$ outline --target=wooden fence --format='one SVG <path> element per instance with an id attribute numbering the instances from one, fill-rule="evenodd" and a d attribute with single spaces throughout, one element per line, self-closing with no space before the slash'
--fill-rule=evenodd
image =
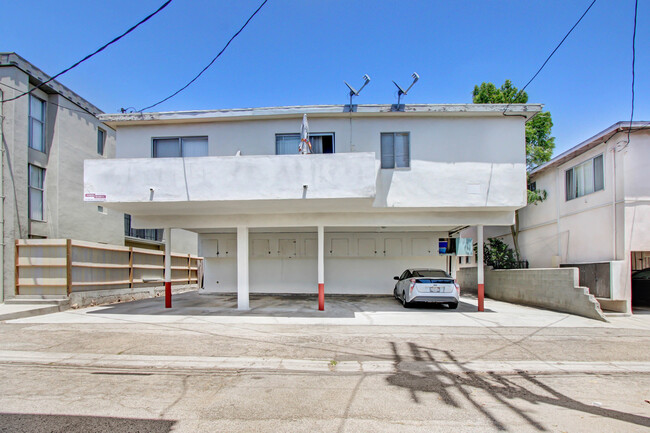
<path id="1" fill-rule="evenodd" d="M 118 246 L 66 239 L 16 239 L 15 264 L 15 285 L 16 295 L 46 295 L 65 296 L 75 292 L 121 289 L 160 286 L 164 284 L 164 252 L 133 247 Z M 200 262 L 204 259 L 188 254 L 171 254 L 172 284 L 198 284 Z"/>

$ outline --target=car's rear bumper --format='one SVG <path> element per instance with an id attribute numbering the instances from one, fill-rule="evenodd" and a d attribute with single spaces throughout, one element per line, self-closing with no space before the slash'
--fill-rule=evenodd
<path id="1" fill-rule="evenodd" d="M 416 296 L 409 301 L 412 302 L 435 303 L 458 303 L 459 301 L 457 297 L 451 296 Z"/>

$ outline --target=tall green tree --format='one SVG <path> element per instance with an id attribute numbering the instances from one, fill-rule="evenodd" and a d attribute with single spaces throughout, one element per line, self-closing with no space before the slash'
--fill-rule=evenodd
<path id="1" fill-rule="evenodd" d="M 550 112 L 542 111 L 526 123 L 526 166 L 528 174 L 538 166 L 550 160 L 555 146 L 555 138 L 550 135 L 553 124 Z M 498 88 L 492 83 L 483 82 L 480 86 L 475 84 L 472 94 L 474 104 L 510 104 L 525 103 L 529 100 L 527 93 L 517 89 L 510 80 L 506 80 L 502 86 Z M 527 190 L 528 204 L 536 204 L 546 199 L 547 193 L 543 190 Z M 515 225 L 511 229 L 517 260 L 520 260 L 520 252 L 518 243 L 519 225 L 519 214 L 515 211 Z"/>

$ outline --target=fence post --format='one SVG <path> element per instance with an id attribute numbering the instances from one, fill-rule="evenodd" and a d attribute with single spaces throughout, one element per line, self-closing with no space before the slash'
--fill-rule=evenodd
<path id="1" fill-rule="evenodd" d="M 66 275 L 67 295 L 69 296 L 71 292 L 72 286 L 72 273 L 71 271 L 72 267 L 71 262 L 72 264 L 72 248 L 71 239 L 66 239 Z"/>
<path id="2" fill-rule="evenodd" d="M 133 288 L 133 272 L 134 274 L 133 265 L 133 247 L 129 247 L 129 288 Z"/>
<path id="3" fill-rule="evenodd" d="M 17 238 L 15 241 L 15 295 L 19 295 L 20 294 L 19 289 L 19 241 Z"/>
<path id="4" fill-rule="evenodd" d="M 191 283 L 191 272 L 192 274 L 191 267 L 191 254 L 188 253 L 188 285 L 192 284 Z"/>

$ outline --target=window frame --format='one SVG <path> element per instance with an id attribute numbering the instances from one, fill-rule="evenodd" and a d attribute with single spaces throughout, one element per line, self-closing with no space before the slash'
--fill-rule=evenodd
<path id="1" fill-rule="evenodd" d="M 97 153 L 102 156 L 104 156 L 106 140 L 106 130 L 103 129 L 99 127 L 97 129 Z M 100 139 L 100 134 L 102 138 Z"/>
<path id="2" fill-rule="evenodd" d="M 29 101 L 28 116 L 29 122 L 28 129 L 28 147 L 37 151 L 44 153 L 46 153 L 45 137 L 46 135 L 46 126 L 47 104 L 45 100 L 34 95 L 30 93 L 29 97 Z M 40 123 L 42 130 L 40 148 L 34 147 L 33 144 L 34 144 L 33 135 L 34 128 L 33 123 L 35 122 Z M 32 109 L 32 100 L 34 99 L 40 101 L 41 105 L 41 112 L 42 120 L 38 119 L 33 116 Z"/>
<path id="3" fill-rule="evenodd" d="M 336 147 L 335 132 L 319 132 L 315 133 L 310 133 L 308 137 L 323 137 L 327 136 L 332 138 L 332 154 L 336 153 Z M 278 151 L 278 137 L 283 136 L 297 136 L 299 143 L 301 134 L 299 133 L 275 133 L 275 155 L 294 155 L 292 154 L 283 154 L 285 153 L 279 154 Z M 298 152 L 296 149 L 296 155 Z M 319 154 L 325 154 L 324 152 Z"/>
<path id="4" fill-rule="evenodd" d="M 28 164 L 28 216 L 29 220 L 35 221 L 39 221 L 43 222 L 47 220 L 45 220 L 45 195 L 44 186 L 46 169 L 42 167 L 38 166 L 34 164 Z M 31 198 L 33 193 L 32 190 L 39 192 L 41 196 L 41 218 L 34 218 L 32 212 L 32 202 Z M 32 173 L 31 166 L 41 171 L 41 186 L 32 186 Z"/>
<path id="5" fill-rule="evenodd" d="M 605 190 L 605 164 L 604 153 L 601 153 L 593 157 L 587 159 L 565 170 L 564 180 L 565 192 L 565 201 L 569 201 Z M 579 167 L 587 165 L 591 163 L 592 175 L 591 181 L 592 183 L 593 191 L 585 193 L 579 195 L 577 189 L 576 175 L 575 170 Z M 602 177 L 598 190 L 596 188 L 597 184 L 596 175 L 597 177 L 596 166 L 596 159 L 601 158 L 601 165 L 602 169 L 600 173 Z"/>
<path id="6" fill-rule="evenodd" d="M 380 168 L 388 170 L 411 170 L 411 156 L 410 135 L 410 131 L 394 131 L 392 132 L 380 132 Z M 397 135 L 405 135 L 407 138 L 407 153 L 408 151 L 407 166 L 397 166 L 396 149 L 395 145 L 396 141 L 395 138 Z M 391 167 L 385 167 L 383 164 L 384 159 L 383 156 L 384 154 L 382 146 L 382 138 L 385 136 L 392 136 L 393 162 Z"/>
<path id="7" fill-rule="evenodd" d="M 152 137 L 151 142 L 151 158 L 183 158 L 183 139 L 206 139 L 206 155 L 196 156 L 197 157 L 209 156 L 209 136 L 205 135 L 194 135 L 190 136 L 162 136 Z M 171 140 L 176 139 L 178 143 L 179 156 L 165 157 L 160 157 L 156 156 L 156 140 Z"/>

